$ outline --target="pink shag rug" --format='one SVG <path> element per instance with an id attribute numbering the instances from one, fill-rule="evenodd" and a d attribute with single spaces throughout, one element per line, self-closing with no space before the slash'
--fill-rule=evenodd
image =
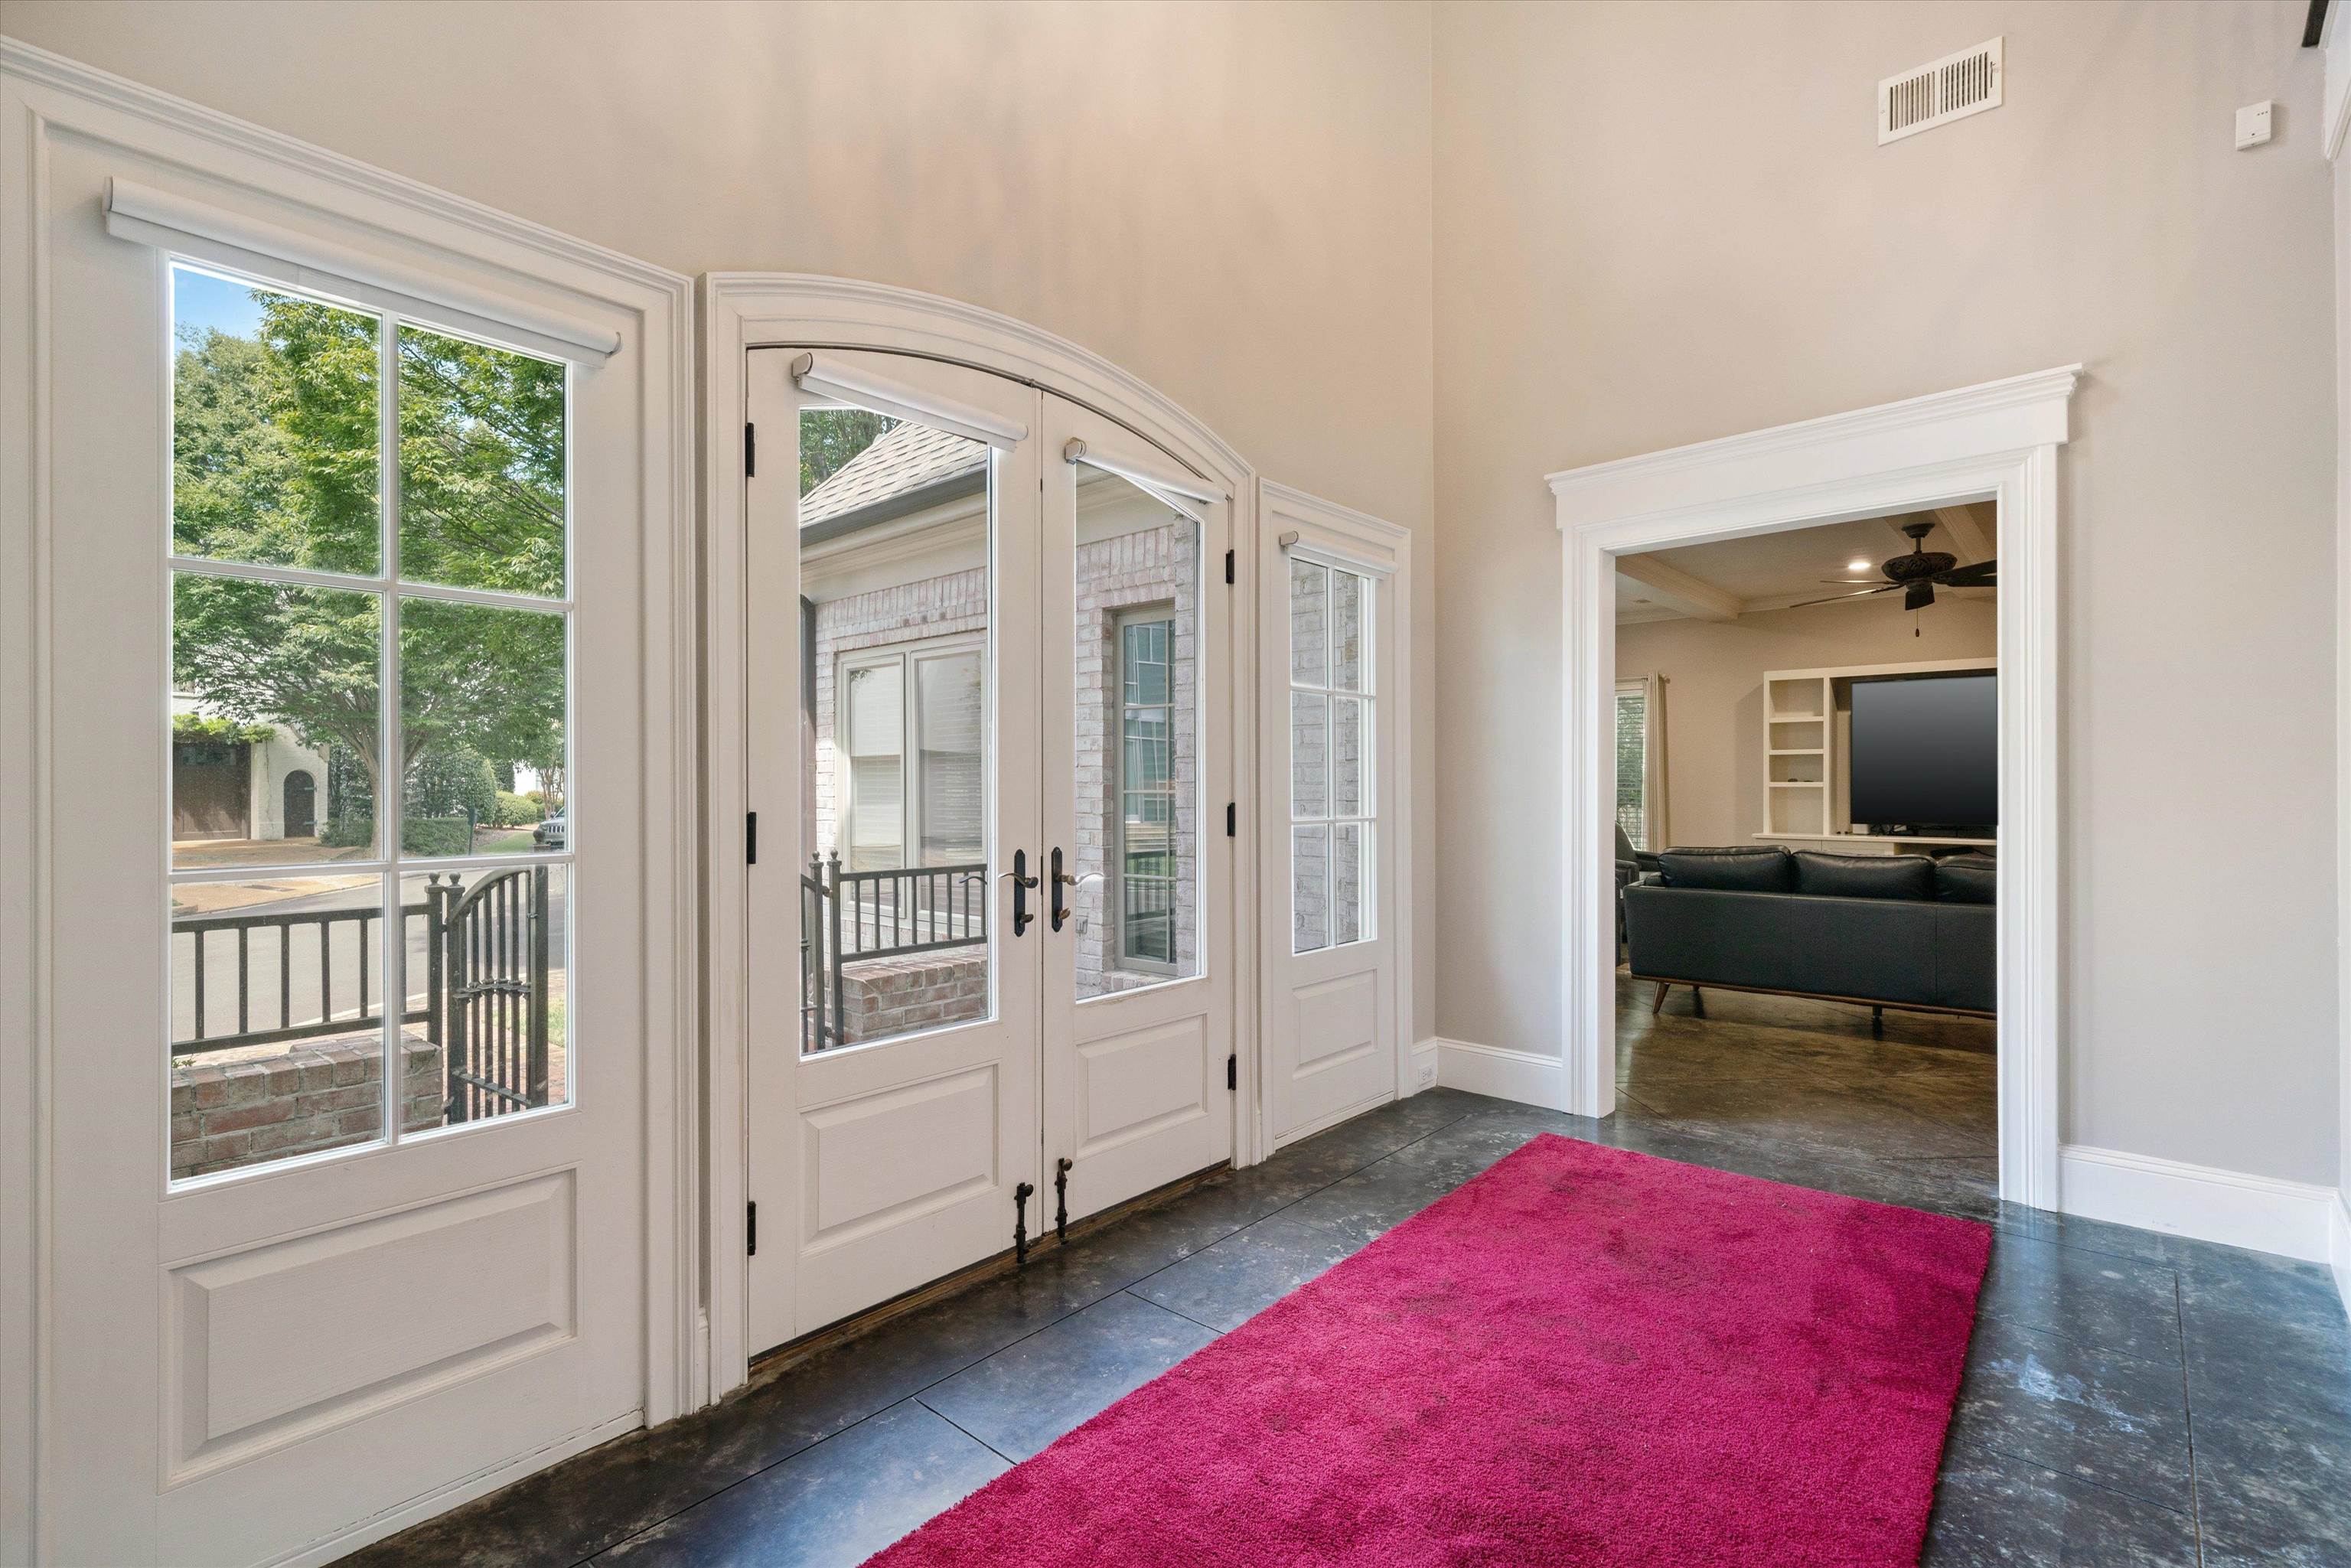
<path id="1" fill-rule="evenodd" d="M 1986 1227 L 1545 1134 L 870 1560 L 880 1568 L 1355 1565 L 1638 1564 L 1694 1568 L 1916 1564 L 1991 1239 Z"/>

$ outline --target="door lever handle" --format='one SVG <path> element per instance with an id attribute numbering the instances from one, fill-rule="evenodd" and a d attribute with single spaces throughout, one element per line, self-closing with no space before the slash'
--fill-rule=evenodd
<path id="1" fill-rule="evenodd" d="M 1063 868 L 1063 850 L 1058 846 L 1052 850 L 1050 857 L 1051 893 L 1050 901 L 1050 929 L 1057 933 L 1062 930 L 1071 913 L 1065 902 L 1064 888 L 1076 885 L 1078 879 L 1068 874 Z"/>
<path id="2" fill-rule="evenodd" d="M 1039 879 L 1028 873 L 1025 851 L 1015 850 L 1011 871 L 1002 874 L 1014 883 L 1013 904 L 1013 926 L 1015 937 L 1022 936 L 1034 918 L 1028 910 L 1028 893 L 1039 887 Z"/>

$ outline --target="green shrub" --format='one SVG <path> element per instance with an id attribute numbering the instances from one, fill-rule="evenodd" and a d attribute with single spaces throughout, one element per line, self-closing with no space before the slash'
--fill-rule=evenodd
<path id="1" fill-rule="evenodd" d="M 496 796 L 495 826 L 530 826 L 539 821 L 544 814 L 539 803 L 532 798 L 500 789 Z"/>
<path id="2" fill-rule="evenodd" d="M 470 853 L 473 846 L 467 821 L 463 818 L 433 818 L 411 817 L 403 821 L 402 852 L 413 855 L 454 855 Z M 321 845 L 332 848 L 363 848 L 372 844 L 373 824 L 370 818 L 353 817 L 333 821 L 325 825 L 320 833 Z"/>

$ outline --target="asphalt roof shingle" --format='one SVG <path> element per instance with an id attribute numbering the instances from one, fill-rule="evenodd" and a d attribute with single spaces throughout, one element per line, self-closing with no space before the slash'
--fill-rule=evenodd
<path id="1" fill-rule="evenodd" d="M 902 422 L 879 436 L 859 455 L 812 489 L 800 502 L 800 524 L 804 528 L 967 474 L 977 475 L 984 470 L 987 451 L 986 444 L 914 423 Z"/>

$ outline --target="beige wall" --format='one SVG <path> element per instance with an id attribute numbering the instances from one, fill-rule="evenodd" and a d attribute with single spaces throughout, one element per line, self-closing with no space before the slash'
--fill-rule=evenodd
<path id="1" fill-rule="evenodd" d="M 1963 658 L 1994 653 L 1997 647 L 1996 604 L 1988 598 L 1962 600 L 1948 596 L 1915 618 L 1894 599 L 1749 614 L 1729 622 L 1679 619 L 1621 625 L 1615 641 L 1619 678 L 1654 674 L 1667 677 L 1667 826 L 1673 844 L 1735 845 L 1763 831 L 1764 755 L 1761 680 L 1764 671 Z"/>
<path id="2" fill-rule="evenodd" d="M 2297 47 L 2303 4 L 1811 5 L 1440 6 L 1437 25 L 1437 365 L 1440 538 L 1438 1032 L 1543 1053 L 1559 1049 L 1559 555 L 1544 472 L 2082 360 L 2088 366 L 2062 479 L 2064 1140 L 2314 1182 L 2337 1177 L 2333 617 L 2335 410 L 2327 171 L 2317 144 L 2319 60 Z M 1998 34 L 2007 38 L 2005 106 L 1881 150 L 1870 120 L 1878 78 Z M 2278 99 L 2278 141 L 2247 154 L 2231 148 L 2235 106 Z"/>
<path id="3" fill-rule="evenodd" d="M 1207 422 L 1266 475 L 1415 529 L 1421 625 L 1416 640 L 1424 734 L 1434 727 L 1430 18 L 1426 5 L 706 5 L 664 0 L 591 4 L 117 4 L 9 0 L 0 28 L 19 38 L 685 273 L 715 269 L 807 270 L 908 286 L 976 302 L 1059 332 L 1144 378 Z M 1433 751 L 1416 764 L 1421 843 L 1434 840 Z M 1419 1034 L 1434 1016 L 1433 950 L 1423 945 Z M 1433 925 L 1433 877 L 1424 879 L 1419 928 Z"/>

